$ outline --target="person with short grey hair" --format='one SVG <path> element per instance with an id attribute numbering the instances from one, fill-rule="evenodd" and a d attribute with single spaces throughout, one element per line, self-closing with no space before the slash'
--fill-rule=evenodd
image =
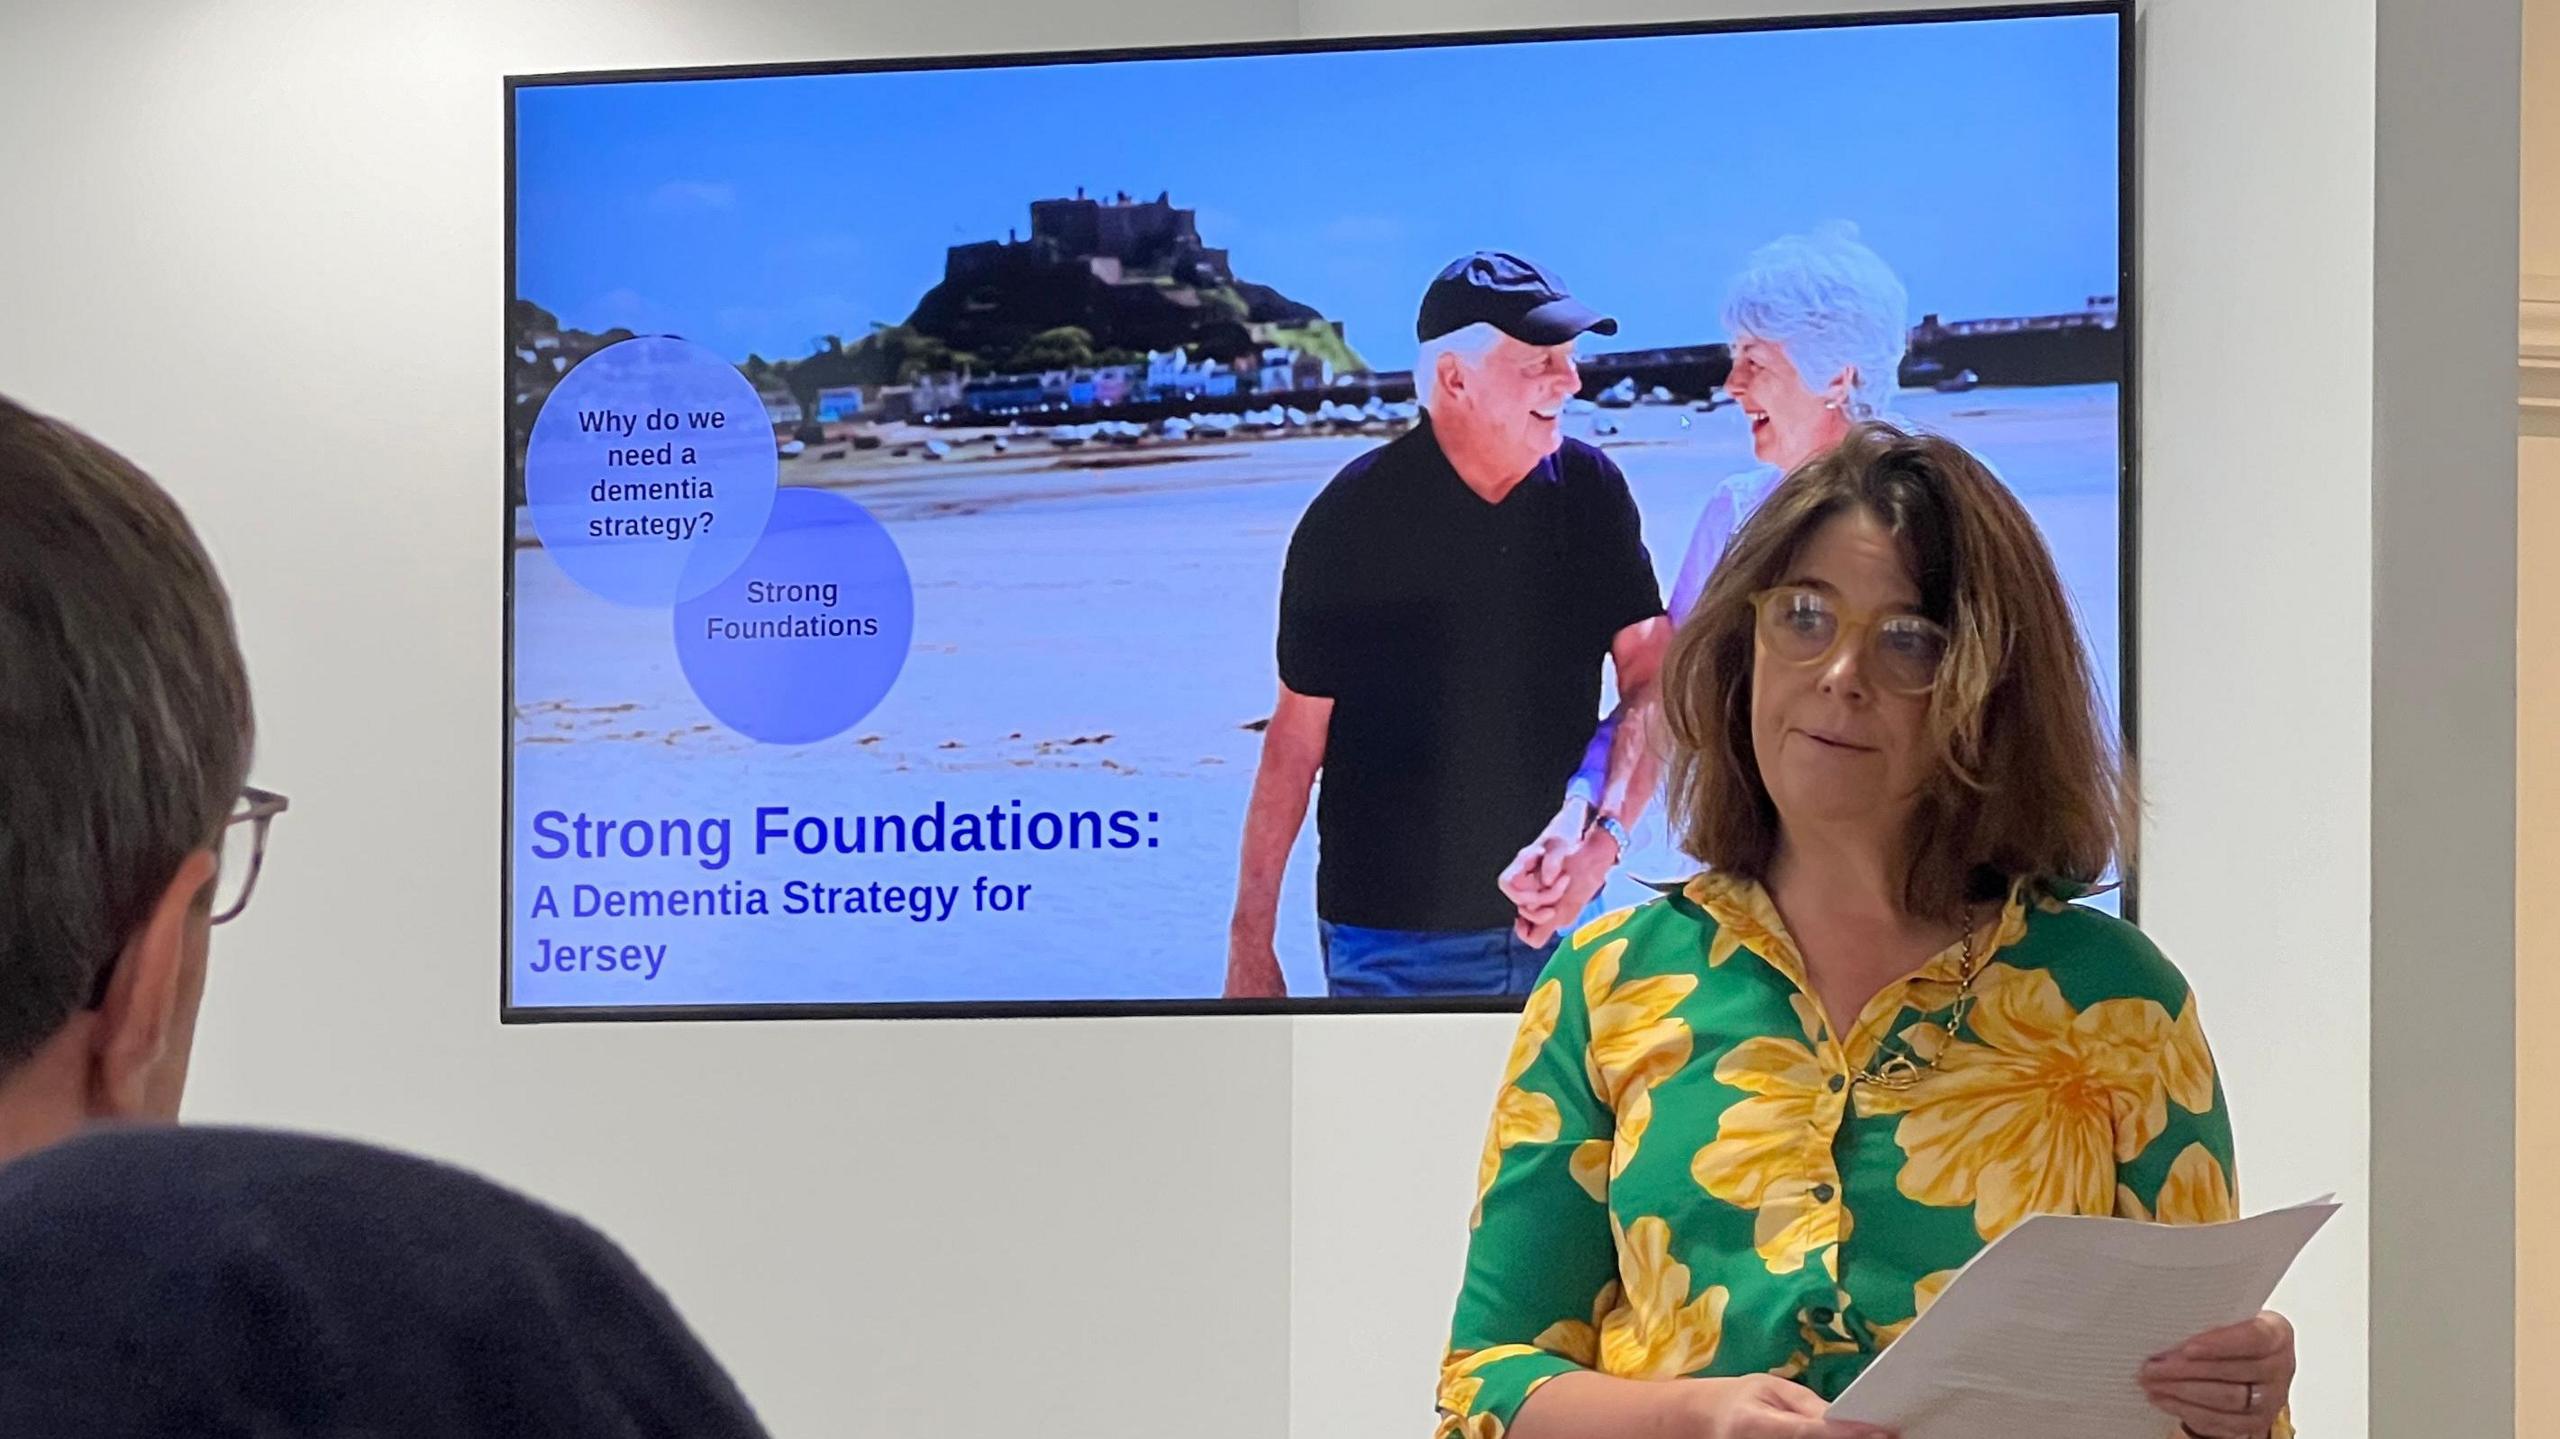
<path id="1" fill-rule="evenodd" d="M 1909 295 L 1898 275 L 1846 222 L 1831 222 L 1807 234 L 1781 237 L 1754 252 L 1730 285 L 1723 315 L 1733 359 L 1726 389 L 1745 412 L 1756 458 L 1783 472 L 1837 446 L 1854 423 L 1887 415 L 1899 384 L 1899 367 L 1908 347 Z"/>
<path id="2" fill-rule="evenodd" d="M 194 531 L 167 495 L 132 464 L 76 430 L 0 399 L 0 1160 L 54 1142 L 99 1119 L 174 1120 L 192 1049 L 211 925 L 239 912 L 258 862 L 267 820 L 283 801 L 243 791 L 255 733 L 248 681 L 226 593 Z"/>
<path id="3" fill-rule="evenodd" d="M 1477 371 L 1501 348 L 1506 332 L 1488 321 L 1473 321 L 1446 333 L 1419 342 L 1413 370 L 1417 404 L 1425 412 L 1450 409 L 1452 379 Z"/>
<path id="4" fill-rule="evenodd" d="M 1676 621 L 1688 612 L 1734 532 L 1787 472 L 1839 445 L 1856 423 L 1879 418 L 1907 430 L 1915 427 L 1892 410 L 1909 331 L 1908 292 L 1893 268 L 1844 221 L 1833 221 L 1802 235 L 1783 236 L 1755 250 L 1729 283 L 1723 316 L 1733 363 L 1724 387 L 1743 413 L 1757 464 L 1718 482 L 1683 555 L 1667 607 Z"/>
<path id="5" fill-rule="evenodd" d="M 114 1438 L 198 1434 L 397 1439 L 763 1439 L 750 1406 L 646 1278 L 602 1235 L 472 1175 L 363 1145 L 277 1132 L 175 1128 L 203 997 L 210 930 L 245 907 L 281 797 L 244 785 L 255 737 L 249 687 L 227 597 L 204 548 L 171 498 L 138 468 L 83 433 L 0 398 L 0 1294 L 0 1433 Z"/>

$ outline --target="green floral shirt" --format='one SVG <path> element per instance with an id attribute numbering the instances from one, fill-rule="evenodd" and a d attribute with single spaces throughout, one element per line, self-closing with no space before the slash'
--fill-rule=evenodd
<path id="1" fill-rule="evenodd" d="M 1777 1373 L 1835 1398 L 1982 1247 L 2034 1213 L 2067 1213 L 2198 1224 L 2236 1217 L 2231 1137 L 2219 1083 L 2188 984 L 2135 928 L 2096 911 L 2015 890 L 1978 957 L 1972 1002 L 1952 1043 L 1943 1030 L 1964 966 L 1959 944 L 1878 995 L 1845 1036 L 1831 1031 L 1776 910 L 1759 884 L 1708 873 L 1675 894 L 1592 921 L 1556 954 L 1526 1004 L 1480 1164 L 1478 1210 L 1439 1394 L 1443 1439 L 1497 1439 L 1541 1382 L 1577 1368 L 1650 1379 Z M 1898 1092 L 1850 1078 L 1900 1052 L 1929 1062 L 1917 1084 Z"/>

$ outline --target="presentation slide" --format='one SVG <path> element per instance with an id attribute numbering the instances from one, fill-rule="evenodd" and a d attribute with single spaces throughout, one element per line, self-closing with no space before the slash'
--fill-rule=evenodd
<path id="1" fill-rule="evenodd" d="M 2125 329 L 2119 16 L 2067 5 L 2030 13 L 739 71 L 515 78 L 509 85 L 507 921 L 503 991 L 507 1019 L 804 1014 L 1499 1008 L 1522 994 L 1500 870 L 1603 771 L 1615 705 L 1611 631 L 1653 604 L 1679 620 L 1733 528 L 1784 474 L 1863 414 L 1946 435 L 1977 451 L 2027 503 L 2059 558 L 2110 705 L 2122 691 Z M 1657 796 L 1595 906 L 1634 904 L 1696 869 L 1666 837 Z M 1465 490 L 1454 463 L 1526 444 L 1523 479 L 1499 501 Z"/>

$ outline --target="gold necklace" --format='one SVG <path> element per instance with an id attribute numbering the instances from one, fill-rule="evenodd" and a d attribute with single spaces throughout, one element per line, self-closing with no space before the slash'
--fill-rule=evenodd
<path id="1" fill-rule="evenodd" d="M 1924 1063 L 1914 1059 L 1907 1040 L 1900 1051 L 1888 1058 L 1880 1065 L 1860 1070 L 1850 1076 L 1850 1085 L 1867 1084 L 1897 1092 L 1909 1089 L 1921 1079 L 1925 1071 L 1936 1064 L 1935 1054 Z M 1943 1054 L 1953 1042 L 1973 998 L 1971 990 L 1976 964 L 1975 929 L 1968 914 L 1964 929 L 1958 993 L 1946 1016 L 1937 1054 Z"/>

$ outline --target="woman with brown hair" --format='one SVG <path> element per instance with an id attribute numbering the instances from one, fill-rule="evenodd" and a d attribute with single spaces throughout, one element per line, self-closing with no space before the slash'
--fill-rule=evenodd
<path id="1" fill-rule="evenodd" d="M 1588 923 L 1552 961 L 1527 1003 L 1483 1155 L 1467 1271 L 1440 1386 L 1443 1435 L 1476 1439 L 1864 1439 L 1877 1431 L 1822 1418 L 1827 1406 L 1982 1247 L 2036 1212 L 2198 1223 L 2236 1216 L 2228 1114 L 2189 986 L 2135 928 L 2072 902 L 2108 872 L 2133 838 L 2133 807 L 2055 566 L 2025 509 L 1957 445 L 1870 423 L 1790 475 L 1741 529 L 1674 641 L 1663 684 L 1674 830 L 1707 871 L 1657 900 Z M 2233 1439 L 2282 1434 L 2295 1359 L 2291 1327 L 2274 1314 L 2197 1338 L 2134 1376 L 2163 1416 L 2163 1432 Z"/>

